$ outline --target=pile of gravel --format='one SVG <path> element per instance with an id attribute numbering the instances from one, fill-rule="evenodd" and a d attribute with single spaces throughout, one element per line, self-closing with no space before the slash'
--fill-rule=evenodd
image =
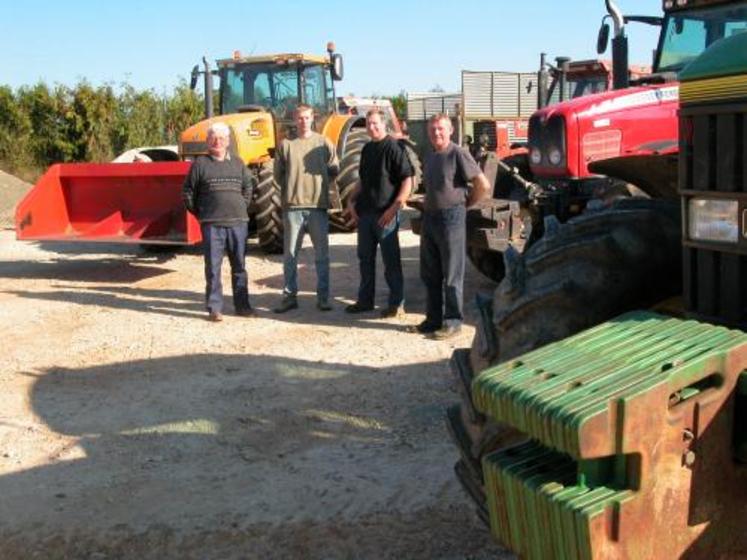
<path id="1" fill-rule="evenodd" d="M 14 221 L 14 210 L 16 205 L 33 185 L 0 170 L 0 228 L 13 227 Z"/>

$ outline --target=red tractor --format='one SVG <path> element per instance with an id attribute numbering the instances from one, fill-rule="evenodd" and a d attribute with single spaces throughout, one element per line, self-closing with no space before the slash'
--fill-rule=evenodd
<path id="1" fill-rule="evenodd" d="M 448 424 L 463 457 L 455 467 L 459 478 L 485 515 L 481 458 L 488 452 L 509 442 L 517 435 L 488 420 L 474 407 L 470 384 L 473 374 L 599 323 L 627 310 L 650 306 L 680 292 L 682 269 L 680 260 L 681 210 L 677 185 L 679 84 L 675 81 L 677 73 L 715 41 L 747 31 L 747 1 L 705 0 L 663 1 L 664 17 L 624 16 L 610 0 L 606 7 L 614 24 L 613 57 L 614 90 L 570 100 L 538 110 L 530 119 L 527 161 L 495 166 L 503 171 L 496 182 L 496 197 L 471 214 L 468 249 L 474 261 L 500 283 L 491 297 L 478 299 L 480 318 L 472 349 L 456 350 L 451 363 L 459 381 L 462 402 L 448 411 Z M 629 83 L 625 23 L 635 21 L 662 26 L 652 74 Z M 717 126 L 704 121 L 700 135 L 718 135 Z M 598 43 L 601 51 L 608 42 L 604 25 Z"/>

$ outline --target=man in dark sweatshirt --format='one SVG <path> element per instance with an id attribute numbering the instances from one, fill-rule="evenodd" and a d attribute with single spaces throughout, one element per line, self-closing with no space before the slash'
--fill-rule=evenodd
<path id="1" fill-rule="evenodd" d="M 411 191 L 414 171 L 406 153 L 396 140 L 388 135 L 386 129 L 385 114 L 380 108 L 369 110 L 366 116 L 367 131 L 371 139 L 362 149 L 359 173 L 360 179 L 350 197 L 346 211 L 351 221 L 358 225 L 357 250 L 361 278 L 356 302 L 347 306 L 345 310 L 349 313 L 359 313 L 374 310 L 376 252 L 379 245 L 384 265 L 385 279 L 389 288 L 388 306 L 380 313 L 383 318 L 400 318 L 404 313 L 404 284 L 398 235 L 400 210 L 405 206 Z"/>
<path id="2" fill-rule="evenodd" d="M 245 257 L 249 217 L 248 210 L 255 181 L 239 157 L 232 158 L 228 150 L 230 139 L 230 130 L 224 122 L 213 122 L 207 131 L 208 156 L 200 156 L 193 162 L 183 187 L 183 198 L 186 208 L 196 216 L 200 222 L 204 249 L 206 288 L 206 306 L 209 314 L 208 318 L 213 321 L 222 321 L 222 292 L 221 271 L 223 256 L 227 254 L 231 268 L 233 301 L 236 314 L 242 316 L 253 316 L 248 293 L 248 278 L 245 265 Z"/>

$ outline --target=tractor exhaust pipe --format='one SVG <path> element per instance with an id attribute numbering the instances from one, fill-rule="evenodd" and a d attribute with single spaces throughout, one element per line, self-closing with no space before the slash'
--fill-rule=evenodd
<path id="1" fill-rule="evenodd" d="M 622 13 L 612 0 L 605 0 L 606 8 L 614 24 L 614 35 L 612 41 L 613 75 L 613 89 L 623 89 L 629 87 L 629 78 L 628 69 L 629 65 L 628 54 L 628 40 L 625 34 L 624 21 Z"/>
<path id="2" fill-rule="evenodd" d="M 549 73 L 547 69 L 546 57 L 546 53 L 541 53 L 540 58 L 540 67 L 538 73 L 538 95 L 537 104 L 540 109 L 548 105 L 549 89 Z"/>
<path id="3" fill-rule="evenodd" d="M 566 100 L 567 86 L 567 78 L 569 67 L 570 57 L 556 57 L 556 61 L 558 72 L 559 99 L 561 102 Z"/>
<path id="4" fill-rule="evenodd" d="M 205 107 L 205 115 L 208 120 L 214 116 L 213 98 L 213 74 L 208 61 L 206 57 L 203 57 L 204 71 L 204 85 Z"/>

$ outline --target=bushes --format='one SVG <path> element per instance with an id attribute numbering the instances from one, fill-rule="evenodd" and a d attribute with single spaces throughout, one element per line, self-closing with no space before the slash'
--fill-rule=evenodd
<path id="1" fill-rule="evenodd" d="M 183 81 L 168 95 L 158 95 L 153 90 L 137 91 L 127 83 L 116 89 L 109 85 L 95 87 L 83 80 L 73 87 L 57 85 L 51 88 L 43 83 L 18 88 L 15 92 L 7 86 L 0 86 L 0 166 L 13 173 L 29 176 L 40 173 L 50 165 L 58 162 L 107 161 L 127 149 L 145 145 L 175 144 L 181 131 L 203 117 L 203 101 Z"/>

